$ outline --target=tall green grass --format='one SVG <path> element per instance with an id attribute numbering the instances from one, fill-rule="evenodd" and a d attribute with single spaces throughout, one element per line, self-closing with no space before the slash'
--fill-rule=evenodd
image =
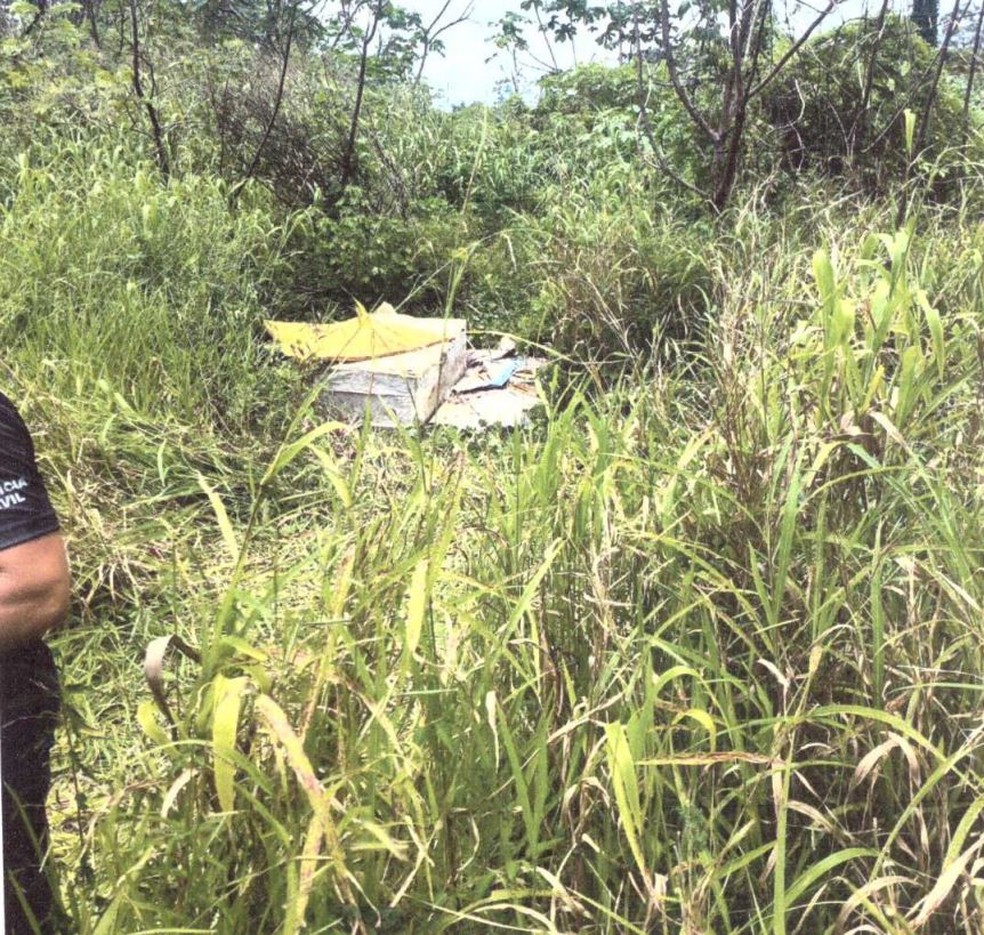
<path id="1" fill-rule="evenodd" d="M 250 406 L 263 404 L 257 388 L 263 377 L 261 342 L 257 340 L 263 290 L 284 260 L 280 247 L 283 235 L 258 193 L 231 214 L 223 183 L 190 175 L 162 187 L 153 169 L 120 148 L 111 149 L 92 141 L 64 141 L 38 152 L 24 151 L 5 170 L 13 179 L 0 210 L 0 327 L 7 360 L 25 361 L 61 398 L 90 395 L 105 383 L 142 414 L 179 419 L 239 427 L 253 419 Z M 252 391 L 243 381 L 255 378 Z"/>
<path id="2" fill-rule="evenodd" d="M 717 316 L 705 320 L 703 350 L 642 364 L 606 392 L 571 390 L 526 430 L 464 438 L 446 430 L 381 434 L 326 423 L 316 409 L 294 398 L 295 418 L 267 424 L 256 440 L 232 423 L 205 433 L 196 390 L 174 408 L 152 396 L 155 379 L 136 369 L 142 350 L 114 346 L 111 369 L 85 328 L 60 336 L 72 324 L 39 293 L 14 366 L 74 538 L 79 578 L 90 583 L 83 627 L 59 637 L 71 713 L 61 742 L 54 811 L 61 887 L 80 932 L 576 932 L 619 933 L 970 932 L 980 930 L 982 552 L 980 234 L 970 225 L 938 222 L 928 213 L 906 231 L 855 230 L 819 212 L 812 229 L 774 224 L 748 210 L 733 237 L 711 242 L 701 264 L 714 278 Z M 213 365 L 197 323 L 167 351 L 207 374 L 227 373 L 233 409 L 258 385 L 256 351 L 236 344 Z M 166 636 L 163 713 L 140 678 L 143 647 Z M 56 344 L 90 398 L 47 376 L 44 343 Z M 121 306 L 120 324 L 133 331 L 154 306 Z M 78 376 L 103 365 L 105 385 Z M 235 315 L 222 338 L 239 341 Z"/>
<path id="3" fill-rule="evenodd" d="M 909 227 L 895 232 L 879 205 L 803 192 L 803 203 L 780 216 L 761 191 L 715 226 L 654 209 L 642 179 L 622 163 L 577 187 L 538 187 L 539 218 L 512 211 L 509 230 L 449 265 L 438 257 L 432 277 L 487 274 L 486 295 L 535 296 L 532 307 L 496 309 L 586 360 L 587 379 L 544 389 L 545 414 L 522 431 L 463 436 L 447 430 L 374 431 L 326 422 L 309 388 L 318 375 L 281 366 L 262 346 L 263 301 L 281 288 L 298 228 L 253 187 L 231 209 L 224 184 L 188 174 L 164 185 L 142 161 L 81 137 L 10 162 L 0 210 L 0 334 L 5 342 L 2 381 L 27 414 L 71 542 L 77 587 L 76 626 L 56 638 L 67 690 L 53 801 L 54 863 L 67 910 L 81 934 L 366 932 L 813 933 L 981 932 L 981 831 L 982 463 L 984 244 L 971 207 L 937 211 L 914 204 Z M 466 150 L 439 155 L 488 187 L 527 182 L 472 125 Z M 147 647 L 162 667 L 152 692 L 140 666 Z M 618 354 L 621 377 L 595 365 Z"/>

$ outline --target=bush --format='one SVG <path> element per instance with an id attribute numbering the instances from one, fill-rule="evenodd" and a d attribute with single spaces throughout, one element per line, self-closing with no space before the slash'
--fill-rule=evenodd
<path id="1" fill-rule="evenodd" d="M 520 325 L 520 330 L 578 359 L 593 360 L 650 351 L 661 338 L 690 336 L 701 328 L 709 311 L 714 281 L 707 262 L 709 254 L 700 228 L 667 217 L 653 207 L 639 181 L 614 188 L 621 193 L 606 200 L 567 191 L 528 232 L 539 243 L 533 267 L 538 289 L 531 313 Z"/>
<path id="2" fill-rule="evenodd" d="M 852 24 L 810 42 L 769 91 L 763 103 L 767 118 L 777 135 L 781 158 L 786 168 L 796 173 L 810 171 L 853 179 L 867 192 L 882 194 L 906 178 L 908 158 L 905 134 L 905 109 L 931 122 L 923 131 L 926 146 L 918 156 L 917 170 L 924 178 L 935 182 L 938 196 L 950 191 L 944 179 L 958 168 L 962 156 L 953 145 L 965 137 L 960 96 L 944 75 L 931 108 L 929 98 L 935 53 L 904 18 L 888 17 L 880 31 L 873 20 Z M 872 74 L 870 97 L 866 102 L 864 92 L 869 61 Z"/>

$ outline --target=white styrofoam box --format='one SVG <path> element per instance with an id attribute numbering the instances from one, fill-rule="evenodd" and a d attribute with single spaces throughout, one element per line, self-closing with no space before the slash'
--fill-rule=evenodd
<path id="1" fill-rule="evenodd" d="M 448 321 L 449 341 L 418 350 L 363 361 L 342 363 L 333 366 L 327 377 L 324 401 L 329 407 L 344 415 L 362 418 L 368 411 L 373 424 L 383 426 L 408 425 L 427 422 L 465 371 L 467 360 L 467 341 L 464 320 L 452 319 Z"/>

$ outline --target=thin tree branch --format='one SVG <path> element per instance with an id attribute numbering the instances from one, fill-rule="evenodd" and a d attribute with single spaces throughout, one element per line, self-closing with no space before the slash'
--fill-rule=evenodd
<path id="1" fill-rule="evenodd" d="M 38 0 L 37 7 L 37 12 L 34 16 L 31 21 L 24 29 L 22 35 L 27 36 L 33 31 L 44 18 L 49 11 L 49 0 Z"/>
<path id="2" fill-rule="evenodd" d="M 538 2 L 533 2 L 532 7 L 536 17 L 538 28 L 545 42 L 546 46 L 553 68 L 554 73 L 560 71 L 553 45 L 548 35 L 548 28 L 544 25 L 541 13 L 541 4 Z"/>
<path id="3" fill-rule="evenodd" d="M 928 82 L 932 84 L 932 79 L 937 70 L 942 71 L 943 66 L 940 61 L 940 57 L 948 54 L 948 49 L 946 45 L 937 49 L 934 56 L 919 78 L 910 82 L 910 88 L 905 98 L 896 109 L 892 117 L 887 121 L 883 130 L 870 144 L 869 149 L 881 143 L 892 130 L 894 124 L 917 99 L 918 95 Z M 950 41 L 945 37 L 944 42 Z"/>
<path id="4" fill-rule="evenodd" d="M 982 2 L 979 10 L 970 64 L 965 92 L 962 116 L 965 136 L 969 131 L 969 113 L 973 87 L 977 69 L 982 36 L 982 29 L 984 29 L 984 2 Z"/>
<path id="5" fill-rule="evenodd" d="M 157 110 L 151 98 L 146 96 L 142 83 L 140 65 L 140 48 L 136 0 L 129 0 L 129 9 L 131 25 L 132 81 L 135 94 L 146 110 L 151 126 L 158 166 L 165 180 L 170 179 L 171 169 L 164 133 Z"/>
<path id="6" fill-rule="evenodd" d="M 885 21 L 887 16 L 890 0 L 884 0 L 876 19 L 875 34 L 873 46 L 869 52 L 861 102 L 857 116 L 851 129 L 850 142 L 850 149 L 852 153 L 860 146 L 864 147 L 869 128 L 869 108 L 874 82 L 875 66 L 885 33 Z"/>
<path id="7" fill-rule="evenodd" d="M 645 136 L 651 147 L 660 169 L 675 182 L 705 202 L 713 206 L 713 202 L 709 194 L 679 175 L 672 167 L 662 151 L 662 147 L 657 138 L 649 116 L 648 101 L 649 96 L 644 87 L 644 70 L 640 39 L 637 30 L 635 40 L 635 54 L 637 86 L 639 105 L 640 122 Z"/>
<path id="8" fill-rule="evenodd" d="M 712 128 L 705 117 L 696 106 L 683 84 L 680 76 L 676 59 L 673 53 L 670 29 L 670 18 L 667 0 L 660 0 L 660 19 L 661 39 L 664 57 L 675 94 L 697 127 L 716 144 L 720 142 L 721 137 L 720 133 Z"/>
<path id="9" fill-rule="evenodd" d="M 449 22 L 439 25 L 440 21 L 444 16 L 451 4 L 452 0 L 445 0 L 440 10 L 427 27 L 423 30 L 422 51 L 414 81 L 415 86 L 420 83 L 425 65 L 432 45 L 443 33 L 469 19 L 474 8 L 474 4 L 469 2 L 462 12 Z"/>
<path id="10" fill-rule="evenodd" d="M 909 184 L 915 162 L 924 148 L 932 111 L 936 98 L 939 84 L 948 54 L 950 44 L 958 23 L 960 10 L 960 0 L 955 0 L 954 6 L 943 42 L 937 55 L 933 77 L 919 124 L 919 131 L 912 150 L 908 155 L 905 166 L 902 186 L 899 195 L 898 209 L 896 215 L 896 227 L 901 229 L 907 219 L 909 204 Z"/>
<path id="11" fill-rule="evenodd" d="M 751 100 L 765 89 L 780 74 L 787 64 L 801 49 L 813 33 L 824 21 L 838 4 L 839 0 L 828 0 L 827 6 L 811 23 L 806 30 L 786 52 L 781 56 L 779 60 L 765 76 L 748 91 L 747 100 Z"/>
<path id="12" fill-rule="evenodd" d="M 355 153 L 359 123 L 365 88 L 369 53 L 369 48 L 376 34 L 382 14 L 381 4 L 377 2 L 372 11 L 373 17 L 371 27 L 364 33 L 360 56 L 360 63 L 356 89 L 356 95 L 346 147 L 342 160 L 340 185 L 343 190 L 348 187 L 355 169 Z"/>
<path id="13" fill-rule="evenodd" d="M 279 77 L 277 91 L 272 112 L 262 137 L 254 153 L 253 157 L 245 175 L 235 186 L 230 194 L 230 202 L 234 206 L 243 188 L 254 175 L 258 167 L 261 154 L 270 137 L 281 108 L 285 90 L 286 79 L 295 29 L 297 6 L 292 3 L 290 7 L 290 14 L 285 45 Z"/>
<path id="14" fill-rule="evenodd" d="M 942 75 L 949 53 L 950 45 L 957 28 L 960 17 L 960 0 L 955 0 L 953 9 L 942 44 L 939 50 L 935 69 L 920 124 L 917 140 L 916 151 L 921 150 L 924 146 L 931 118 L 932 110 L 935 104 Z"/>

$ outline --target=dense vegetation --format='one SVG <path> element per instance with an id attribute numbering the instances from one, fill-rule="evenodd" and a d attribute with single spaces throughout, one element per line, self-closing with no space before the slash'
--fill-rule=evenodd
<path id="1" fill-rule="evenodd" d="M 983 932 L 984 419 L 984 164 L 970 50 L 955 45 L 944 61 L 906 22 L 889 17 L 813 37 L 747 109 L 739 171 L 723 200 L 707 148 L 658 57 L 616 69 L 590 67 L 547 79 L 540 102 L 439 111 L 412 75 L 427 30 L 389 8 L 382 50 L 342 15 L 311 23 L 300 8 L 155 4 L 12 7 L 0 65 L 0 317 L 4 386 L 30 421 L 71 545 L 77 597 L 72 626 L 55 640 L 65 680 L 66 716 L 56 755 L 53 870 L 79 934 L 300 932 L 891 933 Z M 544 414 L 523 431 L 469 435 L 427 428 L 387 433 L 326 421 L 317 404 L 318 374 L 283 363 L 262 339 L 263 317 L 322 319 L 349 312 L 353 299 L 469 318 L 473 332 L 508 331 L 555 358 L 542 383 Z M 728 73 L 727 55 L 706 35 L 677 53 Z M 164 661 L 156 699 L 140 668 L 147 646 Z M 792 41 L 777 28 L 763 53 L 779 61 Z M 718 83 L 690 89 L 709 114 Z"/>

